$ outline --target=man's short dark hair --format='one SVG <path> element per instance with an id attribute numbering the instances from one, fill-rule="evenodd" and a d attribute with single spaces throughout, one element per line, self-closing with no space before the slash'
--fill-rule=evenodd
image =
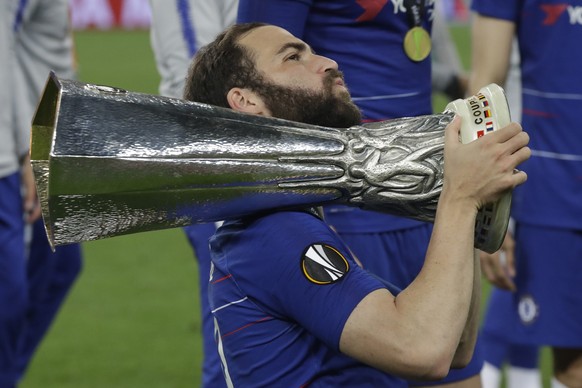
<path id="1" fill-rule="evenodd" d="M 268 25 L 263 23 L 244 23 L 233 25 L 224 31 L 212 42 L 198 51 L 190 67 L 186 81 L 184 93 L 184 99 L 228 108 L 229 104 L 226 97 L 229 90 L 235 87 L 247 87 L 252 88 L 255 82 L 261 78 L 256 68 L 251 52 L 238 42 L 243 35 L 256 28 Z"/>

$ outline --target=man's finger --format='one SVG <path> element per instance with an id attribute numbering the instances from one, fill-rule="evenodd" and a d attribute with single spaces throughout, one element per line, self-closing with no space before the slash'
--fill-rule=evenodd
<path id="1" fill-rule="evenodd" d="M 454 143 L 459 143 L 459 139 L 461 127 L 461 118 L 458 114 L 453 119 L 447 126 L 445 129 L 445 144 L 451 143 L 456 144 Z"/>
<path id="2" fill-rule="evenodd" d="M 500 143 L 504 143 L 511 139 L 517 135 L 521 132 L 523 132 L 521 125 L 517 123 L 513 122 L 512 123 L 489 134 L 482 139 L 487 139 L 491 141 Z"/>

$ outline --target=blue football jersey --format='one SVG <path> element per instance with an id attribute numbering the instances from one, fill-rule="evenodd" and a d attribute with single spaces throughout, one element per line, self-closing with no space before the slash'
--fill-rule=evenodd
<path id="1" fill-rule="evenodd" d="M 517 221 L 546 226 L 582 229 L 582 127 L 580 117 L 582 106 L 582 78 L 580 71 L 582 64 L 582 54 L 580 43 L 582 39 L 582 2 L 573 0 L 558 1 L 552 0 L 482 0 L 473 2 L 472 9 L 481 14 L 511 21 L 516 23 L 521 59 L 523 110 L 522 126 L 530 136 L 531 158 L 519 167 L 528 174 L 528 182 L 515 190 L 513 198 L 513 216 Z"/>
<path id="2" fill-rule="evenodd" d="M 209 287 L 210 303 L 216 326 L 216 337 L 226 379 L 236 386 L 309 386 L 313 387 L 326 386 L 388 386 L 392 387 L 407 386 L 404 382 L 346 356 L 339 352 L 339 340 L 346 321 L 357 304 L 372 291 L 385 287 L 382 282 L 356 265 L 348 250 L 334 232 L 319 218 L 307 212 L 290 211 L 274 213 L 259 217 L 225 222 L 211 240 L 212 261 L 213 265 Z"/>

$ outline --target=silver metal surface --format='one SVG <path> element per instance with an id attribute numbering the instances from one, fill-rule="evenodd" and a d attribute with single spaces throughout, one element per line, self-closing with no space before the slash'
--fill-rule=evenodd
<path id="1" fill-rule="evenodd" d="M 334 179 L 279 184 L 283 188 L 334 188 L 344 193 L 341 199 L 350 205 L 426 221 L 433 221 L 443 182 L 443 165 L 444 129 L 453 117 L 453 113 L 398 119 L 356 126 L 340 131 L 337 139 L 346 145 L 342 152 L 331 156 L 287 157 L 281 159 L 302 163 L 308 162 L 339 166 L 343 171 L 342 176 Z"/>
<path id="2" fill-rule="evenodd" d="M 443 159 L 444 129 L 454 116 L 452 112 L 427 116 L 394 120 L 342 129 L 328 128 L 240 113 L 208 105 L 60 79 L 51 74 L 33 122 L 31 158 L 40 195 L 44 221 L 51 244 L 58 245 L 145 231 L 233 218 L 276 209 L 313 206 L 334 203 L 360 207 L 427 221 L 433 220 L 443 181 Z"/>

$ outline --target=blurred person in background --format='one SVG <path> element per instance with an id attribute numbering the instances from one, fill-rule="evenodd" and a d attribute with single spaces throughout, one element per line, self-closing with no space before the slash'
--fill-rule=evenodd
<path id="1" fill-rule="evenodd" d="M 155 57 L 157 68 L 161 78 L 159 90 L 161 95 L 176 98 L 183 98 L 185 80 L 191 60 L 199 48 L 211 42 L 223 30 L 235 22 L 238 0 L 150 0 L 152 14 L 151 37 L 151 44 Z M 208 241 L 217 228 L 214 223 L 193 225 L 183 228 L 196 257 L 198 264 L 203 346 L 202 386 L 210 388 L 226 387 L 214 335 L 214 324 L 210 311 L 208 297 L 208 281 L 210 274 L 210 255 Z"/>
<path id="2" fill-rule="evenodd" d="M 29 149 L 31 122 L 50 70 L 54 71 L 63 78 L 74 78 L 73 45 L 70 26 L 67 0 L 8 0 L 2 2 L 0 45 L 2 88 L 2 112 L 0 152 L 0 241 L 0 303 L 2 307 L 0 315 L 0 383 L 1 387 L 14 387 L 21 378 L 35 351 L 48 329 L 81 268 L 81 251 L 78 245 L 58 248 L 56 253 L 52 254 L 40 217 L 40 209 L 28 153 Z M 31 237 L 29 247 L 25 242 L 25 228 L 30 228 Z"/>
<path id="3" fill-rule="evenodd" d="M 512 295 L 511 291 L 493 286 L 485 307 L 484 317 L 480 333 L 480 339 L 485 363 L 481 374 L 483 388 L 500 388 L 502 384 L 502 377 L 505 367 L 506 388 L 542 388 L 542 380 L 539 368 L 540 347 L 536 345 L 529 345 L 514 343 L 511 333 L 508 329 L 518 317 L 513 311 Z M 510 66 L 504 87 L 510 109 L 512 121 L 521 122 L 521 76 L 518 45 L 514 39 L 511 55 Z M 512 255 L 513 251 L 503 250 L 499 255 Z M 512 220 L 509 227 L 510 233 L 513 233 L 514 225 Z M 506 256 L 503 261 L 508 261 Z M 513 258 L 508 259 L 513 263 Z M 482 270 L 487 271 L 487 266 Z"/>
<path id="4" fill-rule="evenodd" d="M 508 234 L 505 246 L 507 263 L 500 260 L 504 255 L 483 255 L 482 260 L 489 270 L 484 273 L 491 282 L 499 287 L 514 291 L 512 298 L 513 325 L 505 329 L 515 342 L 533 346 L 547 345 L 552 347 L 554 374 L 551 387 L 582 387 L 582 242 L 582 146 L 582 123 L 579 113 L 582 102 L 582 53 L 579 48 L 582 37 L 582 5 L 575 0 L 558 3 L 535 0 L 481 0 L 471 4 L 475 14 L 472 27 L 473 67 L 469 90 L 472 92 L 491 82 L 503 84 L 509 68 L 512 43 L 517 38 L 520 53 L 522 94 L 522 125 L 531 137 L 532 158 L 522 166 L 528 175 L 528 185 L 516 190 L 513 197 L 512 216 L 515 221 L 514 235 Z"/>
<path id="5" fill-rule="evenodd" d="M 318 54 L 334 59 L 342 69 L 354 101 L 362 111 L 364 122 L 378 121 L 407 116 L 432 114 L 431 43 L 430 33 L 435 15 L 435 1 L 415 0 L 385 2 L 346 0 L 339 1 L 317 0 L 305 1 L 283 0 L 239 0 L 238 22 L 264 22 L 282 27 L 307 43 Z M 324 206 L 326 222 L 332 225 L 367 270 L 401 288 L 405 288 L 416 278 L 423 264 L 432 228 L 431 224 L 380 213 L 338 205 Z M 480 387 L 479 374 L 483 363 L 478 346 L 473 361 L 466 368 L 452 371 L 440 384 L 458 387 Z M 448 85 L 455 71 L 449 71 L 447 52 L 456 51 L 446 30 L 445 40 L 435 46 L 446 52 L 438 57 L 445 71 L 440 74 L 447 78 L 441 85 Z M 457 86 L 454 96 L 463 97 Z M 440 28 L 447 28 L 443 21 Z"/>
<path id="6" fill-rule="evenodd" d="M 457 48 L 450 34 L 449 27 L 442 8 L 442 2 L 435 3 L 435 8 L 431 35 L 432 41 L 432 84 L 433 92 L 444 94 L 450 101 L 465 97 L 468 85 L 468 77 L 463 68 L 461 62 Z"/>

